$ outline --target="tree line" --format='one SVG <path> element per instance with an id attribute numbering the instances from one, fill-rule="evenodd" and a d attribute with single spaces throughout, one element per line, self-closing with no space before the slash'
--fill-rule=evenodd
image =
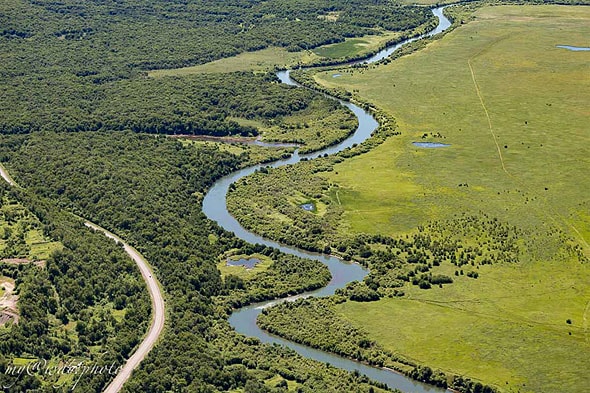
<path id="1" fill-rule="evenodd" d="M 325 284 L 330 275 L 323 266 L 311 266 L 311 262 L 285 256 L 269 249 L 247 245 L 208 220 L 201 211 L 200 197 L 216 179 L 240 166 L 248 157 L 237 156 L 213 146 L 184 144 L 174 139 L 127 132 L 95 133 L 39 133 L 2 137 L 0 157 L 16 180 L 33 194 L 50 201 L 61 209 L 71 211 L 88 218 L 118 234 L 140 251 L 152 265 L 164 289 L 169 313 L 168 323 L 161 340 L 144 361 L 124 389 L 131 392 L 158 392 L 170 390 L 214 392 L 242 388 L 246 391 L 285 392 L 285 386 L 267 386 L 264 382 L 277 376 L 296 385 L 299 392 L 325 391 L 329 387 L 338 391 L 368 391 L 370 383 L 364 378 L 299 357 L 286 348 L 262 346 L 257 340 L 237 335 L 227 323 L 227 313 L 231 308 L 244 302 L 281 296 Z M 239 250 L 244 253 L 265 252 L 275 260 L 275 266 L 241 286 L 230 279 L 223 281 L 216 267 L 219 256 L 230 250 Z M 89 319 L 78 330 L 90 340 L 97 340 L 96 330 Z M 79 278 L 81 282 L 95 282 L 102 266 Z M 86 391 L 101 391 L 107 379 L 95 381 Z M 64 262 L 64 273 L 55 271 L 55 277 L 71 274 Z M 124 356 L 126 347 L 118 346 L 117 360 Z M 87 291 L 83 291 L 78 301 L 87 302 Z M 276 288 L 272 287 L 282 279 L 284 284 Z M 55 231 L 62 230 L 55 223 Z"/>
<path id="2" fill-rule="evenodd" d="M 20 317 L 18 322 L 0 330 L 0 384 L 10 387 L 4 391 L 19 392 L 34 389 L 41 391 L 53 391 L 46 383 L 45 376 L 36 374 L 24 376 L 12 375 L 6 371 L 14 357 L 31 357 L 54 362 L 75 359 L 91 362 L 98 365 L 121 364 L 139 342 L 149 323 L 150 305 L 146 290 L 135 264 L 130 260 L 121 247 L 103 235 L 89 230 L 79 219 L 63 211 L 50 201 L 24 190 L 10 188 L 3 181 L 0 187 L 0 197 L 20 204 L 32 215 L 48 238 L 59 241 L 64 247 L 53 252 L 43 268 L 31 264 L 12 265 L 2 264 L 0 274 L 14 279 L 19 296 L 18 307 Z M 79 387 L 88 391 L 99 390 L 110 376 L 104 375 L 89 375 L 81 379 Z M 123 311 L 124 315 L 121 320 L 115 319 L 112 313 L 114 309 Z M 75 329 L 71 331 L 65 327 L 74 322 Z"/>

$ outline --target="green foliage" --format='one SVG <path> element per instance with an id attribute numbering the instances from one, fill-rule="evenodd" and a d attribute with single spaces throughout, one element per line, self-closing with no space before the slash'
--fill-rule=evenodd
<path id="1" fill-rule="evenodd" d="M 333 236 L 336 219 L 342 212 L 337 208 L 333 206 L 327 193 L 330 187 L 324 179 L 314 174 L 317 169 L 317 162 L 313 161 L 275 169 L 265 169 L 237 182 L 235 187 L 228 193 L 227 202 L 229 211 L 247 228 L 284 243 L 314 251 L 323 251 L 328 244 L 325 239 Z M 306 211 L 293 201 L 298 192 L 311 199 L 320 201 L 328 206 L 326 214 L 319 215 Z M 252 199 L 251 195 L 258 195 Z"/>
<path id="2" fill-rule="evenodd" d="M 235 156 L 211 146 L 184 145 L 173 139 L 129 133 L 99 133 L 38 133 L 25 136 L 3 137 L 2 154 L 8 168 L 20 184 L 66 208 L 89 218 L 126 239 L 150 261 L 167 295 L 168 324 L 159 343 L 150 353 L 124 388 L 131 392 L 158 392 L 170 390 L 211 391 L 243 388 L 250 379 L 252 386 L 277 374 L 290 381 L 297 381 L 302 392 L 368 390 L 367 380 L 340 370 L 303 359 L 289 350 L 261 345 L 256 340 L 238 335 L 230 328 L 226 320 L 227 303 L 214 303 L 212 296 L 229 299 L 237 304 L 251 300 L 281 296 L 324 285 L 330 276 L 326 268 L 317 264 L 268 251 L 277 262 L 260 276 L 244 282 L 245 290 L 231 290 L 221 279 L 216 267 L 219 256 L 232 249 L 247 255 L 266 250 L 245 244 L 208 221 L 200 210 L 200 198 L 213 180 L 238 167 L 241 161 Z M 83 317 L 84 323 L 77 329 L 87 343 L 96 341 L 93 319 L 101 315 L 98 310 Z M 117 347 L 120 360 L 130 347 L 126 341 Z M 107 379 L 94 381 L 90 391 L 101 390 Z M 113 243 L 100 234 L 94 234 L 98 237 L 113 247 Z M 79 279 L 93 282 L 93 275 Z M 66 288 L 69 281 L 68 270 L 64 278 Z M 237 295 L 240 291 L 247 291 L 242 299 Z M 271 289 L 282 278 L 284 283 Z"/>
<path id="3" fill-rule="evenodd" d="M 274 249 L 257 245 L 258 246 L 246 246 L 239 251 L 247 250 L 265 255 L 272 259 L 272 264 L 266 269 L 246 279 L 242 279 L 233 275 L 226 276 L 224 282 L 228 292 L 218 298 L 224 305 L 234 308 L 238 308 L 251 303 L 293 295 L 325 286 L 331 278 L 330 272 L 326 266 L 318 262 L 281 253 Z"/>
<path id="4" fill-rule="evenodd" d="M 430 368 L 426 366 L 425 367 L 417 366 L 409 374 L 409 376 L 417 380 L 427 383 L 446 388 L 447 386 L 447 378 L 445 374 L 439 371 L 435 372 Z"/>
<path id="5" fill-rule="evenodd" d="M 283 303 L 270 308 L 264 309 L 258 320 L 260 326 L 270 332 L 300 343 L 368 363 L 375 366 L 392 368 L 406 373 L 410 378 L 447 388 L 447 376 L 442 372 L 438 371 L 434 372 L 428 367 L 417 366 L 412 362 L 399 357 L 384 349 L 374 341 L 370 337 L 364 330 L 353 325 L 336 312 L 331 299 L 316 299 L 312 298 Z"/>
<path id="6" fill-rule="evenodd" d="M 519 262 L 528 249 L 519 239 L 523 237 L 523 231 L 482 213 L 478 216 L 463 215 L 451 220 L 430 222 L 422 226 L 410 237 L 352 234 L 341 230 L 339 225 L 343 210 L 338 203 L 339 188 L 330 184 L 321 172 L 331 172 L 334 164 L 340 161 L 341 157 L 329 157 L 286 167 L 265 169 L 237 182 L 228 195 L 228 208 L 241 224 L 249 229 L 273 239 L 302 248 L 314 251 L 333 253 L 347 260 L 353 260 L 369 267 L 371 271 L 363 285 L 353 285 L 342 290 L 341 294 L 355 301 L 373 301 L 385 296 L 403 296 L 404 292 L 401 288 L 407 282 L 424 289 L 454 283 L 443 266 L 451 265 L 459 269 L 467 268 L 467 277 L 476 278 L 480 275 L 474 270 L 484 265 Z M 296 201 L 303 199 L 326 206 L 320 214 L 306 211 Z"/>
<path id="7" fill-rule="evenodd" d="M 130 129 L 145 132 L 176 133 L 200 133 L 213 135 L 254 134 L 254 130 L 225 119 L 229 112 L 242 116 L 274 117 L 283 113 L 282 103 L 268 96 L 269 78 L 250 75 L 204 75 L 179 79 L 152 80 L 145 75 L 146 70 L 199 64 L 249 51 L 275 46 L 299 50 L 374 32 L 377 26 L 393 30 L 413 28 L 431 17 L 427 9 L 383 3 L 376 0 L 350 0 L 346 2 L 303 0 L 294 5 L 284 0 L 270 2 L 237 0 L 232 2 L 171 3 L 160 0 L 133 1 L 120 4 L 95 1 L 69 0 L 58 3 L 44 3 L 26 0 L 9 0 L 0 5 L 0 41 L 4 60 L 0 66 L 0 119 L 0 133 L 23 133 L 40 130 L 61 131 L 82 131 Z M 320 17 L 329 12 L 338 12 L 341 16 L 337 24 Z M 305 100 L 290 99 L 288 111 L 295 111 Z M 298 91 L 290 93 L 298 97 L 312 95 L 311 92 Z M 253 107 L 245 107 L 250 100 Z"/>
<path id="8" fill-rule="evenodd" d="M 12 145 L 16 150 L 6 153 L 9 159 L 7 166 L 22 185 L 57 202 L 60 206 L 76 212 L 108 228 L 133 244 L 153 265 L 170 299 L 170 325 L 164 334 L 162 343 L 142 365 L 149 368 L 156 364 L 161 372 L 149 374 L 156 379 L 145 378 L 142 383 L 158 386 L 175 381 L 186 372 L 199 386 L 216 365 L 208 360 L 218 358 L 216 351 L 209 347 L 202 335 L 208 324 L 206 315 L 211 316 L 213 311 L 209 297 L 223 289 L 214 261 L 227 242 L 236 243 L 204 219 L 197 196 L 216 178 L 238 166 L 238 160 L 229 153 L 222 153 L 211 147 L 195 148 L 170 139 L 126 133 L 45 134 L 39 133 L 25 137 L 18 137 L 19 142 Z M 195 366 L 176 373 L 164 373 L 173 359 Z M 67 255 L 59 258 L 57 265 L 61 274 L 55 275 L 68 279 L 59 261 L 67 259 Z M 216 233 L 219 239 L 215 245 L 207 241 L 209 233 Z M 87 303 L 87 292 L 84 288 L 78 301 Z M 122 353 L 131 348 L 120 347 Z M 124 291 L 125 285 L 118 285 Z"/>
<path id="9" fill-rule="evenodd" d="M 61 211 L 51 202 L 22 190 L 9 189 L 4 182 L 0 187 L 2 197 L 17 201 L 26 208 L 24 214 L 43 228 L 46 237 L 59 240 L 64 247 L 55 251 L 48 260 L 46 269 L 31 265 L 5 265 L 0 273 L 15 279 L 19 295 L 18 306 L 20 314 L 18 324 L 13 324 L 9 330 L 0 332 L 0 354 L 9 365 L 12 358 L 26 355 L 55 362 L 75 358 L 93 362 L 98 365 L 120 363 L 137 345 L 149 319 L 149 302 L 145 288 L 135 265 L 118 245 L 105 237 L 88 230 L 78 219 Z M 0 377 L 5 386 L 14 384 L 13 389 L 39 384 L 47 377 L 34 375 L 23 379 L 3 373 Z M 103 386 L 105 375 L 90 375 L 80 381 L 79 386 L 86 389 Z M 122 320 L 117 323 L 112 314 L 112 308 L 106 306 L 114 302 L 127 311 Z M 88 346 L 100 346 L 101 357 L 95 359 Z M 76 322 L 77 334 L 71 334 L 65 326 L 70 322 Z"/>
<path id="10" fill-rule="evenodd" d="M 381 366 L 385 365 L 385 359 L 390 354 L 384 354 L 381 348 L 377 347 L 364 332 L 348 323 L 335 313 L 328 299 L 300 299 L 294 302 L 285 302 L 270 308 L 264 309 L 257 321 L 260 327 L 274 334 L 278 334 L 296 342 L 335 353 L 346 357 L 350 357 L 373 364 Z"/>

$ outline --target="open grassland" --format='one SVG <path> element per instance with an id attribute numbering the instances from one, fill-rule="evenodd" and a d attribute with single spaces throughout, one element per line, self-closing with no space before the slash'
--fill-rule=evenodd
<path id="1" fill-rule="evenodd" d="M 399 1 L 403 4 L 412 5 L 419 5 L 432 6 L 440 4 L 450 4 L 455 3 L 455 1 L 449 0 L 440 1 L 436 0 L 403 0 Z"/>
<path id="2" fill-rule="evenodd" d="M 347 39 L 343 42 L 321 46 L 313 50 L 314 54 L 320 57 L 327 58 L 341 58 L 359 56 L 371 52 L 373 52 L 383 46 L 389 41 L 397 39 L 401 34 L 398 32 L 392 32 L 382 31 L 380 34 L 370 35 L 358 38 L 351 38 Z"/>
<path id="3" fill-rule="evenodd" d="M 276 67 L 287 67 L 298 63 L 305 64 L 311 62 L 319 57 L 309 51 L 297 52 L 289 52 L 283 48 L 270 47 L 262 50 L 247 52 L 231 57 L 225 58 L 200 65 L 174 69 L 166 69 L 150 71 L 148 75 L 152 77 L 173 76 L 181 76 L 189 74 L 202 73 L 226 73 L 240 71 L 266 71 L 274 69 Z"/>
<path id="4" fill-rule="evenodd" d="M 364 71 L 347 71 L 339 78 L 332 78 L 333 71 L 316 76 L 318 82 L 331 87 L 344 87 L 396 116 L 403 136 L 390 140 L 370 153 L 338 164 L 329 179 L 340 185 L 339 199 L 346 211 L 345 218 L 350 230 L 357 232 L 397 233 L 409 230 L 428 219 L 447 218 L 459 211 L 476 212 L 482 210 L 518 225 L 536 227 L 551 224 L 561 226 L 584 244 L 590 241 L 588 216 L 590 183 L 587 176 L 590 159 L 587 153 L 590 92 L 590 53 L 569 51 L 555 47 L 560 44 L 585 46 L 590 32 L 590 9 L 579 7 L 538 6 L 529 7 L 506 6 L 481 9 L 476 15 L 476 20 L 461 27 L 425 49 L 385 66 L 380 66 Z M 413 140 L 451 143 L 451 147 L 439 149 L 420 149 L 412 145 Z"/>
<path id="5" fill-rule="evenodd" d="M 222 278 L 224 278 L 229 275 L 233 275 L 241 278 L 242 279 L 249 279 L 259 273 L 267 270 L 273 263 L 272 259 L 264 255 L 256 253 L 251 255 L 233 255 L 221 258 L 221 259 L 217 266 L 221 274 Z M 228 264 L 228 260 L 237 261 L 241 259 L 248 260 L 254 258 L 260 260 L 251 269 L 244 266 Z"/>
<path id="6" fill-rule="evenodd" d="M 530 251 L 518 264 L 500 264 L 479 267 L 479 280 L 460 276 L 453 285 L 424 291 L 408 286 L 405 298 L 366 303 L 347 302 L 337 307 L 343 316 L 359 326 L 363 326 L 378 343 L 391 350 L 428 365 L 482 380 L 512 392 L 585 391 L 590 381 L 587 372 L 590 367 L 590 286 L 590 268 L 575 256 L 560 252 L 560 246 L 549 240 L 550 233 L 560 229 L 590 256 L 590 208 L 589 154 L 590 53 L 561 50 L 556 45 L 588 46 L 590 31 L 590 9 L 583 7 L 539 6 L 506 6 L 484 8 L 475 13 L 477 18 L 420 51 L 389 64 L 360 71 L 341 71 L 342 78 L 332 78 L 333 70 L 316 76 L 321 85 L 346 88 L 396 117 L 403 136 L 389 140 L 367 154 L 341 162 L 327 177 L 339 186 L 333 198 L 344 210 L 341 231 L 392 234 L 406 233 L 431 220 L 448 219 L 462 212 L 476 215 L 482 212 L 521 228 Z M 413 141 L 444 142 L 452 146 L 438 149 L 421 149 L 412 145 Z"/>
<path id="7" fill-rule="evenodd" d="M 533 263 L 521 266 L 507 264 L 480 267 L 478 280 L 461 276 L 451 285 L 424 291 L 408 285 L 405 289 L 407 296 L 401 299 L 387 299 L 369 303 L 346 302 L 336 307 L 343 317 L 363 329 L 384 348 L 435 368 L 468 376 L 495 385 L 506 392 L 584 392 L 589 382 L 587 371 L 590 367 L 590 333 L 588 329 L 587 301 L 590 297 L 588 283 L 590 272 L 589 266 L 565 260 L 561 265 L 550 263 Z"/>
<path id="8" fill-rule="evenodd" d="M 171 69 L 152 70 L 148 72 L 148 76 L 156 78 L 166 76 L 180 76 L 203 73 L 227 73 L 241 71 L 271 71 L 276 68 L 289 68 L 299 65 L 309 64 L 324 58 L 335 59 L 362 55 L 377 50 L 388 42 L 399 37 L 400 32 L 376 31 L 374 35 L 369 35 L 357 38 L 350 38 L 342 42 L 320 46 L 312 50 L 290 52 L 283 48 L 271 47 L 256 51 L 242 53 L 238 55 L 217 60 L 207 63 L 194 66 Z"/>

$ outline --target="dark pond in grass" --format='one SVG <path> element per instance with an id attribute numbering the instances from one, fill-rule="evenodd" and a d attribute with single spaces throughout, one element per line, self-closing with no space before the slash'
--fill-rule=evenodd
<path id="1" fill-rule="evenodd" d="M 555 47 L 565 49 L 572 51 L 590 51 L 590 47 L 581 47 L 565 45 L 558 45 Z"/>
<path id="2" fill-rule="evenodd" d="M 247 259 L 243 258 L 241 258 L 238 260 L 227 259 L 227 265 L 230 266 L 242 266 L 248 268 L 246 269 L 250 269 L 257 265 L 260 261 L 260 259 L 256 258 L 251 258 Z"/>
<path id="3" fill-rule="evenodd" d="M 440 143 L 432 142 L 412 142 L 413 145 L 422 148 L 442 148 L 452 146 L 449 144 Z"/>
<path id="4" fill-rule="evenodd" d="M 312 203 L 307 203 L 300 205 L 301 208 L 307 211 L 314 211 L 315 209 L 315 205 Z"/>

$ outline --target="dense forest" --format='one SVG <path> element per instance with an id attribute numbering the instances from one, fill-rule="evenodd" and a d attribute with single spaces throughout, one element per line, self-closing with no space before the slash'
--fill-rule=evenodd
<path id="1" fill-rule="evenodd" d="M 0 385 L 8 387 L 3 391 L 20 392 L 38 388 L 42 391 L 54 391 L 47 385 L 65 383 L 52 377 L 37 375 L 18 376 L 5 372 L 13 358 L 34 358 L 52 362 L 73 360 L 93 362 L 99 365 L 121 364 L 139 342 L 148 325 L 150 313 L 150 305 L 145 287 L 135 266 L 122 249 L 103 235 L 88 230 L 79 219 L 56 208 L 53 203 L 23 190 L 9 189 L 5 182 L 0 183 L 0 198 L 4 204 L 21 204 L 28 213 L 24 218 L 32 221 L 41 228 L 47 237 L 58 240 L 63 246 L 58 250 L 54 250 L 43 267 L 32 264 L 16 264 L 0 263 L 0 275 L 14 279 L 19 296 L 18 307 L 20 316 L 18 322 L 0 328 Z M 78 386 L 86 391 L 98 390 L 112 375 L 98 374 L 82 379 Z"/>
<path id="2" fill-rule="evenodd" d="M 163 286 L 167 301 L 168 323 L 161 339 L 124 388 L 130 392 L 190 391 L 211 392 L 240 389 L 245 392 L 372 392 L 384 390 L 362 376 L 304 359 L 287 349 L 265 345 L 235 333 L 226 321 L 230 308 L 251 302 L 283 296 L 324 285 L 330 276 L 324 267 L 262 247 L 245 244 L 206 219 L 201 210 L 201 198 L 214 181 L 249 162 L 266 159 L 251 156 L 247 150 L 238 155 L 214 146 L 182 143 L 158 134 L 257 135 L 259 130 L 242 119 L 285 125 L 273 138 L 307 143 L 318 136 L 305 125 L 306 111 L 337 114 L 338 130 L 320 142 L 331 143 L 351 131 L 354 121 L 337 104 L 312 91 L 281 86 L 274 75 L 249 73 L 209 74 L 149 79 L 146 70 L 187 66 L 277 45 L 293 52 L 385 30 L 408 30 L 431 21 L 432 16 L 426 7 L 406 6 L 386 0 L 275 0 L 190 1 L 136 0 L 117 2 L 70 0 L 5 0 L 0 5 L 0 135 L 0 158 L 23 189 L 0 188 L 0 199 L 19 202 L 37 218 L 45 236 L 64 245 L 62 249 L 52 253 L 44 270 L 32 265 L 2 266 L 2 275 L 14 279 L 19 289 L 21 317 L 19 323 L 0 330 L 0 382 L 14 392 L 53 389 L 39 375 L 12 379 L 3 372 L 14 358 L 23 357 L 53 360 L 80 356 L 104 364 L 123 361 L 137 344 L 149 321 L 149 301 L 136 267 L 112 241 L 85 228 L 71 213 L 90 219 L 124 238 L 146 256 Z M 435 253 L 427 250 L 435 240 L 354 239 L 343 246 L 324 238 L 311 246 L 380 268 L 393 260 L 401 275 L 388 281 L 369 280 L 339 294 L 343 299 L 366 300 L 397 294 L 395 284 L 407 268 L 406 280 L 417 279 L 415 284 L 442 285 L 428 270 L 434 266 Z M 273 261 L 269 268 L 246 280 L 232 275 L 222 277 L 217 268 L 219 257 L 231 250 L 245 254 L 262 253 Z M 289 242 L 308 241 L 317 229 L 316 219 L 301 215 L 289 236 Z M 101 391 L 111 377 L 103 374 L 79 380 L 80 391 Z M 370 143 L 340 154 L 339 160 L 364 151 L 394 131 L 390 127 Z M 445 251 L 445 262 L 463 263 L 459 248 Z M 318 182 L 314 202 L 326 201 L 324 183 Z M 14 248 L 5 257 L 28 251 Z"/>
<path id="3" fill-rule="evenodd" d="M 345 123 L 350 116 L 334 102 L 308 90 L 290 88 L 279 84 L 275 75 L 255 75 L 251 73 L 233 73 L 229 74 L 193 75 L 181 78 L 174 77 L 125 80 L 108 85 L 77 86 L 83 96 L 74 94 L 64 85 L 57 85 L 50 94 L 56 94 L 50 105 L 39 105 L 38 99 L 47 93 L 47 86 L 27 85 L 7 89 L 3 93 L 4 112 L 0 121 L 0 129 L 7 133 L 24 133 L 32 131 L 66 131 L 131 130 L 136 132 L 170 134 L 199 134 L 221 136 L 233 134 L 245 136 L 258 135 L 258 130 L 251 126 L 241 125 L 228 117 L 265 120 L 280 118 L 295 114 L 303 114 L 309 106 L 324 112 L 336 112 L 336 119 Z M 287 129 L 290 135 L 298 130 Z"/>
<path id="4" fill-rule="evenodd" d="M 311 93 L 270 85 L 274 77 L 250 74 L 207 75 L 152 80 L 146 76 L 146 70 L 198 64 L 248 51 L 274 46 L 297 50 L 342 40 L 346 37 L 375 33 L 381 29 L 404 30 L 425 23 L 431 16 L 426 8 L 395 5 L 386 1 L 351 0 L 346 2 L 305 0 L 295 3 L 284 1 L 262 2 L 257 1 L 205 2 L 132 1 L 125 4 L 74 0 L 51 2 L 9 0 L 0 4 L 0 133 L 24 133 L 41 130 L 58 131 L 131 130 L 144 132 L 225 135 L 231 134 L 254 135 L 257 130 L 228 120 L 228 116 L 268 119 L 302 110 L 309 104 Z M 281 100 L 275 99 L 277 90 L 283 91 Z"/>
<path id="5" fill-rule="evenodd" d="M 170 138 L 126 132 L 96 133 L 41 133 L 2 137 L 0 157 L 18 183 L 34 194 L 52 201 L 62 209 L 72 211 L 93 220 L 123 237 L 141 251 L 152 265 L 165 290 L 169 323 L 160 342 L 152 351 L 126 386 L 126 391 L 157 392 L 169 390 L 192 391 L 221 391 L 241 387 L 250 392 L 286 391 L 285 385 L 294 386 L 302 392 L 335 391 L 365 391 L 369 389 L 366 378 L 352 375 L 337 369 L 302 359 L 286 349 L 262 346 L 257 341 L 235 334 L 226 321 L 231 306 L 250 301 L 268 299 L 324 285 L 330 275 L 323 266 L 310 269 L 310 262 L 282 255 L 273 250 L 247 245 L 208 221 L 200 210 L 200 198 L 214 179 L 237 168 L 246 157 L 239 157 L 207 145 L 187 145 Z M 279 263 L 245 282 L 232 278 L 222 279 L 217 269 L 218 257 L 231 250 L 244 254 L 265 253 Z M 99 392 L 101 384 L 87 390 Z M 295 274 L 283 280 L 286 272 Z M 268 382 L 278 378 L 277 386 Z M 282 280 L 281 286 L 273 287 Z"/>
<path id="6" fill-rule="evenodd" d="M 73 0 L 54 2 L 11 0 L 0 4 L 0 134 L 30 134 L 3 138 L 0 159 L 26 191 L 19 191 L 54 239 L 64 242 L 64 248 L 47 261 L 47 271 L 36 272 L 32 266 L 9 272 L 21 282 L 21 299 L 29 299 L 27 291 L 52 290 L 59 294 L 57 304 L 32 304 L 38 321 L 23 310 L 21 323 L 12 327 L 10 340 L 3 341 L 1 367 L 13 356 L 61 358 L 69 353 L 84 353 L 86 346 L 106 345 L 107 353 L 100 359 L 120 361 L 130 353 L 147 322 L 146 295 L 142 286 L 121 285 L 117 279 L 98 279 L 109 274 L 124 280 L 127 276 L 117 269 L 134 269 L 131 262 L 107 269 L 98 266 L 105 254 L 122 253 L 112 242 L 81 227 L 81 223 L 67 215 L 66 210 L 90 219 L 124 237 L 148 258 L 166 291 L 170 322 L 161 341 L 126 387 L 128 391 L 157 392 L 167 390 L 214 391 L 241 388 L 248 392 L 285 391 L 287 387 L 305 391 L 368 391 L 367 379 L 301 359 L 288 350 L 261 346 L 232 332 L 225 320 L 229 307 L 322 286 L 330 277 L 324 267 L 268 250 L 255 250 L 269 255 L 274 262 L 267 270 L 248 280 L 220 276 L 216 268 L 217 256 L 233 249 L 251 252 L 246 245 L 205 219 L 199 208 L 202 195 L 215 179 L 255 159 L 247 151 L 237 156 L 210 146 L 189 145 L 151 134 L 257 135 L 260 131 L 240 118 L 273 123 L 273 139 L 306 143 L 319 138 L 308 122 L 317 122 L 324 136 L 311 149 L 342 139 L 355 126 L 349 113 L 315 92 L 280 85 L 273 75 L 246 73 L 214 74 L 148 79 L 146 70 L 198 64 L 274 45 L 296 51 L 384 30 L 406 30 L 427 22 L 432 17 L 427 9 L 377 0 L 273 2 L 246 1 L 198 2 L 131 1 L 124 4 Z M 76 343 L 61 339 L 46 340 L 45 318 L 65 324 L 77 320 Z M 104 315 L 104 292 L 109 290 L 107 300 L 126 311 L 123 322 L 94 323 Z M 84 381 L 84 391 L 100 391 L 109 378 L 105 376 Z M 28 320 L 40 325 L 38 333 L 26 340 L 18 332 L 28 327 Z M 18 381 L 13 390 L 22 391 L 21 383 L 40 386 L 40 379 Z M 89 238 L 104 245 L 100 251 L 85 245 Z M 309 119 L 306 113 L 328 113 L 327 119 Z M 131 306 L 131 294 L 144 307 Z M 76 252 L 92 255 L 78 258 Z"/>

